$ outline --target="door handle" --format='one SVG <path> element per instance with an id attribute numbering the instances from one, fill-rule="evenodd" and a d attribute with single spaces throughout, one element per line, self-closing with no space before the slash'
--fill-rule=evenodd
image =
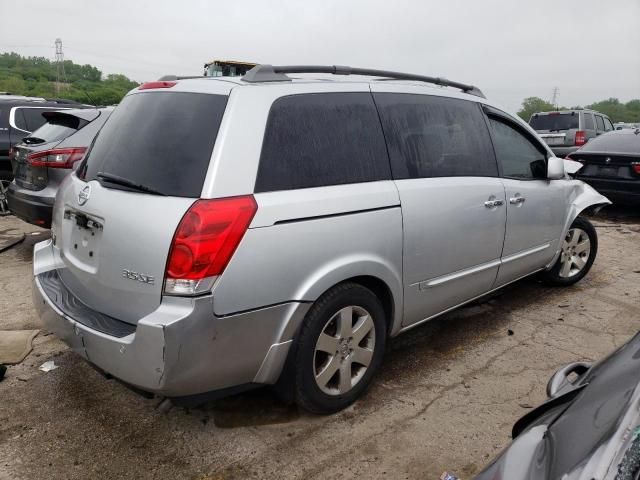
<path id="1" fill-rule="evenodd" d="M 484 202 L 484 206 L 488 208 L 492 208 L 503 205 L 504 203 L 504 201 L 500 200 L 489 200 Z"/>
<path id="2" fill-rule="evenodd" d="M 516 197 L 513 197 L 509 199 L 510 204 L 515 204 L 513 205 L 521 204 L 525 202 L 525 198 L 520 196 Z"/>

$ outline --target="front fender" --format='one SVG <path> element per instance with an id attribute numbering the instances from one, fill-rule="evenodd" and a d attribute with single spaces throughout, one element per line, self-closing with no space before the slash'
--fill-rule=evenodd
<path id="1" fill-rule="evenodd" d="M 570 183 L 568 201 L 569 199 L 569 208 L 553 260 L 547 265 L 547 269 L 551 269 L 556 262 L 561 250 L 562 241 L 565 237 L 571 225 L 578 216 L 586 210 L 591 209 L 596 212 L 603 207 L 612 203 L 608 198 L 602 195 L 589 185 L 579 180 L 572 180 Z"/>

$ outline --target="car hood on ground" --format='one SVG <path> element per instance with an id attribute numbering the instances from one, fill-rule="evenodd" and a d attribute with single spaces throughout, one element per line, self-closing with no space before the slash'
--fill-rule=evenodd
<path id="1" fill-rule="evenodd" d="M 510 446 L 477 476 L 476 480 L 508 479 L 513 480 L 531 480 L 595 478 L 604 479 L 617 472 L 620 446 L 631 438 L 633 429 L 638 426 L 638 407 L 640 400 L 640 334 L 636 334 L 629 342 L 590 369 L 575 383 L 575 387 L 558 397 L 552 398 L 521 419 L 514 427 L 514 440 Z"/>

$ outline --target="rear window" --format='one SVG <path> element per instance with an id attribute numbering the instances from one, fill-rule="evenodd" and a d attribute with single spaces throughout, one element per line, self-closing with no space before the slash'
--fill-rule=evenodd
<path id="1" fill-rule="evenodd" d="M 97 136 L 91 149 L 77 174 L 88 181 L 95 179 L 99 172 L 119 177 L 169 196 L 196 198 L 200 196 L 215 141 L 227 101 L 228 96 L 180 92 L 146 92 L 126 96 L 113 112 Z M 104 183 L 107 187 L 120 188 L 110 183 Z"/>
<path id="2" fill-rule="evenodd" d="M 640 133 L 634 134 L 635 130 L 626 129 L 611 132 L 599 136 L 591 140 L 582 147 L 578 153 L 583 152 L 612 153 L 617 153 L 636 156 L 640 158 Z"/>
<path id="3" fill-rule="evenodd" d="M 539 113 L 532 116 L 529 123 L 532 128 L 536 130 L 559 131 L 579 128 L 579 114 L 575 112 L 571 113 L 555 113 L 540 115 Z"/>
<path id="4" fill-rule="evenodd" d="M 255 188 L 255 192 L 262 192 L 376 181 L 391 178 L 390 169 L 383 133 L 371 93 L 325 93 L 292 95 L 278 99 L 271 107 L 265 133 Z"/>
<path id="5" fill-rule="evenodd" d="M 48 110 L 37 108 L 21 108 L 22 113 L 26 122 L 26 130 L 32 132 L 39 128 L 46 123 L 46 119 L 42 114 Z"/>
<path id="6" fill-rule="evenodd" d="M 29 136 L 22 140 L 26 143 L 45 143 L 57 141 L 64 139 L 68 137 L 85 126 L 88 122 L 72 115 L 60 114 L 48 116 L 47 123 L 37 129 Z"/>

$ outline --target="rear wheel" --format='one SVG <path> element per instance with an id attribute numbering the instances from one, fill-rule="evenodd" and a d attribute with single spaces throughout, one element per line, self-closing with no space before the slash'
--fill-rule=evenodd
<path id="1" fill-rule="evenodd" d="M 346 283 L 337 286 L 327 292 L 316 302 L 308 313 L 298 339 L 295 353 L 295 399 L 300 406 L 314 413 L 325 414 L 336 412 L 350 405 L 364 392 L 381 363 L 386 341 L 386 327 L 384 310 L 378 298 L 367 288 L 355 283 Z"/>
<path id="2" fill-rule="evenodd" d="M 565 286 L 574 284 L 583 278 L 589 271 L 595 259 L 597 252 L 598 242 L 596 230 L 590 222 L 584 218 L 578 217 L 574 221 L 568 231 L 562 243 L 560 256 L 552 269 L 543 273 L 542 277 L 545 282 L 552 285 Z"/>
<path id="3" fill-rule="evenodd" d="M 8 215 L 12 212 L 9 211 L 8 204 L 7 194 L 10 182 L 6 180 L 0 180 L 0 216 Z"/>

